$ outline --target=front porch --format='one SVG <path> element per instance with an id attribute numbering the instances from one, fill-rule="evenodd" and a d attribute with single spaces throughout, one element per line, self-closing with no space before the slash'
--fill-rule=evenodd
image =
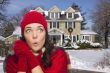
<path id="1" fill-rule="evenodd" d="M 54 45 L 58 46 L 62 46 L 64 42 L 64 32 L 58 29 L 54 28 L 50 30 L 49 29 L 49 34 L 50 38 L 48 39 L 50 39 L 53 44 L 54 42 Z"/>

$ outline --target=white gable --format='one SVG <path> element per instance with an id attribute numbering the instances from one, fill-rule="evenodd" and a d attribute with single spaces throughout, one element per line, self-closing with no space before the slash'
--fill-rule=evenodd
<path id="1" fill-rule="evenodd" d="M 66 12 L 75 12 L 75 11 L 72 7 L 68 7 L 70 8 L 67 8 Z"/>
<path id="2" fill-rule="evenodd" d="M 35 10 L 42 13 L 43 12 L 45 11 L 40 7 L 37 7 Z"/>
<path id="3" fill-rule="evenodd" d="M 50 12 L 61 12 L 61 11 L 57 6 L 53 6 L 49 11 Z"/>

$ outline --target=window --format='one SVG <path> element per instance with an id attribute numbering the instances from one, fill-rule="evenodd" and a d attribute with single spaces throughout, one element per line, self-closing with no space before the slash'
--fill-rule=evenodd
<path id="1" fill-rule="evenodd" d="M 59 28 L 59 22 L 50 22 L 50 28 Z"/>
<path id="2" fill-rule="evenodd" d="M 52 11 L 50 18 L 57 19 L 59 18 L 59 13 L 53 13 Z"/>
<path id="3" fill-rule="evenodd" d="M 85 40 L 91 41 L 89 39 L 89 36 L 85 36 Z"/>
<path id="4" fill-rule="evenodd" d="M 56 28 L 56 22 L 53 22 L 53 28 Z"/>
<path id="5" fill-rule="evenodd" d="M 74 14 L 74 17 L 75 19 L 80 17 L 79 16 L 78 14 Z"/>
<path id="6" fill-rule="evenodd" d="M 77 37 L 73 36 L 73 42 L 76 42 L 76 38 Z"/>
<path id="7" fill-rule="evenodd" d="M 70 27 L 75 28 L 75 25 L 73 23 L 75 22 L 65 22 L 65 28 L 69 29 L 68 28 Z"/>
<path id="8" fill-rule="evenodd" d="M 51 13 L 51 18 L 54 18 L 54 13 Z"/>
<path id="9" fill-rule="evenodd" d="M 59 22 L 57 22 L 57 28 L 59 28 Z"/>
<path id="10" fill-rule="evenodd" d="M 67 28 L 71 27 L 73 28 L 73 22 L 65 22 L 65 28 L 69 29 Z"/>
<path id="11" fill-rule="evenodd" d="M 58 13 L 55 13 L 55 18 L 58 19 L 59 18 Z"/>
<path id="12" fill-rule="evenodd" d="M 68 22 L 68 28 L 71 27 L 72 27 L 72 22 Z"/>
<path id="13" fill-rule="evenodd" d="M 50 22 L 50 28 L 52 28 L 52 22 Z"/>
<path id="14" fill-rule="evenodd" d="M 72 13 L 68 13 L 68 18 L 72 18 Z"/>

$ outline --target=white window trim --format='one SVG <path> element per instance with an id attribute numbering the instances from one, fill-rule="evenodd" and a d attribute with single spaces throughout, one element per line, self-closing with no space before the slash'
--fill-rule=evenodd
<path id="1" fill-rule="evenodd" d="M 67 21 L 67 28 L 69 28 L 69 25 Z M 72 28 L 74 26 L 74 22 L 72 22 Z M 74 27 L 73 29 L 75 29 Z"/>
<path id="2" fill-rule="evenodd" d="M 88 42 L 89 41 L 92 41 L 91 36 L 92 35 L 83 35 L 84 37 L 84 41 L 85 40 L 87 39 L 85 37 L 88 36 L 89 38 Z"/>
<path id="3" fill-rule="evenodd" d="M 58 17 L 56 18 L 55 15 L 56 17 L 56 13 L 54 11 L 53 16 L 54 16 L 53 19 L 55 19 L 59 18 L 58 19 L 60 18 L 60 13 L 58 13 Z M 51 12 L 50 15 L 50 19 L 52 19 L 52 14 Z"/>
<path id="4" fill-rule="evenodd" d="M 51 20 L 51 14 L 50 12 L 50 17 L 49 17 Z"/>
<path id="5" fill-rule="evenodd" d="M 52 28 L 57 28 L 58 26 L 57 22 L 54 23 L 56 23 L 56 27 L 53 27 L 53 23 L 55 22 L 51 22 L 52 24 Z"/>
<path id="6" fill-rule="evenodd" d="M 69 17 L 69 13 L 67 13 L 67 18 L 67 19 L 71 19 L 74 18 L 74 13 L 72 13 L 72 18 L 69 18 L 68 15 Z"/>
<path id="7" fill-rule="evenodd" d="M 60 17 L 60 13 L 58 13 L 58 20 Z"/>

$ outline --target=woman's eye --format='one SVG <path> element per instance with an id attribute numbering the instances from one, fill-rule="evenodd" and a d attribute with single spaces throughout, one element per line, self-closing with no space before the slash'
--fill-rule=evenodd
<path id="1" fill-rule="evenodd" d="M 26 31 L 27 33 L 31 32 L 31 29 L 27 29 Z"/>
<path id="2" fill-rule="evenodd" d="M 43 29 L 42 28 L 38 28 L 38 32 L 43 32 Z"/>

